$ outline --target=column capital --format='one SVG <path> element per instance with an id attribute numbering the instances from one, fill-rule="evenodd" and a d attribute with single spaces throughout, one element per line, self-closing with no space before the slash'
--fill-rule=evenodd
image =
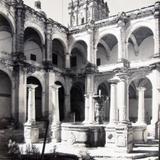
<path id="1" fill-rule="evenodd" d="M 112 86 L 112 84 L 117 84 L 119 81 L 118 77 L 114 77 L 110 79 L 109 78 L 109 82 Z"/>
<path id="2" fill-rule="evenodd" d="M 156 2 L 154 6 L 154 16 L 155 18 L 159 18 L 160 12 L 160 2 Z"/>
<path id="3" fill-rule="evenodd" d="M 145 91 L 147 89 L 144 87 L 137 87 L 137 91 Z"/>
<path id="4" fill-rule="evenodd" d="M 63 86 L 55 84 L 53 85 L 50 86 L 50 87 L 56 90 L 57 90 Z"/>
<path id="5" fill-rule="evenodd" d="M 27 87 L 31 89 L 34 89 L 38 87 L 38 85 L 32 84 L 27 84 Z"/>

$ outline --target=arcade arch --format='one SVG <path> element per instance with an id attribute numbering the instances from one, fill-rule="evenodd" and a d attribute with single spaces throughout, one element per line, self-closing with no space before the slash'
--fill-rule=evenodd
<path id="1" fill-rule="evenodd" d="M 70 58 L 71 65 L 71 69 L 72 69 L 77 72 L 80 72 L 81 70 L 82 69 L 86 66 L 87 62 L 87 45 L 84 41 L 80 40 L 76 42 L 75 42 L 72 48 L 71 53 L 71 60 Z"/>
<path id="2" fill-rule="evenodd" d="M 30 60 L 35 62 L 42 63 L 44 57 L 42 56 L 44 56 L 43 53 L 43 46 L 42 41 L 40 36 L 36 30 L 30 27 L 29 27 L 25 29 L 24 34 L 24 53 L 26 57 L 27 60 Z"/>
<path id="3" fill-rule="evenodd" d="M 147 27 L 143 27 L 143 26 L 134 30 L 130 35 L 128 39 L 128 60 L 131 61 L 137 61 L 141 60 L 142 61 L 152 58 L 154 55 L 154 42 L 153 33 L 151 29 Z"/>
<path id="4" fill-rule="evenodd" d="M 9 118 L 14 118 L 12 114 L 13 114 L 12 111 L 12 86 L 11 81 L 8 75 L 4 72 L 0 70 L 0 120 L 4 118 L 11 119 Z"/>
<path id="5" fill-rule="evenodd" d="M 117 62 L 118 58 L 118 41 L 116 37 L 112 34 L 108 34 L 104 36 L 103 36 L 98 43 L 97 48 L 97 66 L 108 64 L 112 64 Z"/>
<path id="6" fill-rule="evenodd" d="M 65 48 L 62 42 L 58 39 L 53 39 L 52 42 L 52 61 L 53 65 L 57 66 L 58 68 L 63 69 L 65 68 Z"/>
<path id="7" fill-rule="evenodd" d="M 0 14 L 0 53 L 9 54 L 13 53 L 12 52 L 13 34 L 12 28 L 9 22 L 4 16 Z"/>

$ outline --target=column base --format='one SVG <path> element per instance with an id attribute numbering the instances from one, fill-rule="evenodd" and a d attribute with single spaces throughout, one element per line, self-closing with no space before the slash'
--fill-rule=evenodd
<path id="1" fill-rule="evenodd" d="M 114 152 L 124 153 L 128 153 L 132 151 L 133 147 L 133 130 L 131 125 L 129 124 L 117 123 L 119 124 L 110 125 L 106 126 L 106 130 L 105 128 L 106 134 L 106 142 L 105 147 L 109 150 L 113 151 Z"/>
<path id="2" fill-rule="evenodd" d="M 133 124 L 133 135 L 134 143 L 143 143 L 147 142 L 147 125 L 144 123 L 137 123 Z"/>
<path id="3" fill-rule="evenodd" d="M 147 126 L 148 136 L 149 139 L 159 139 L 159 127 L 160 123 L 159 125 L 160 122 L 154 122 L 156 123 L 151 123 L 151 124 Z"/>
<path id="4" fill-rule="evenodd" d="M 50 127 L 50 136 L 49 134 L 50 140 L 52 143 L 56 143 L 60 142 L 61 138 L 60 134 L 61 136 L 60 131 L 61 127 L 60 129 L 60 124 L 51 124 Z"/>
<path id="5" fill-rule="evenodd" d="M 24 137 L 25 143 L 30 143 L 28 144 L 33 143 L 34 143 L 38 142 L 39 138 L 39 129 L 37 125 L 36 124 L 26 123 L 24 125 Z"/>

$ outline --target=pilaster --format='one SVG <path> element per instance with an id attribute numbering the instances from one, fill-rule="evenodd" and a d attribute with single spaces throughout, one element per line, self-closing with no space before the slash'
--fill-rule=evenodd
<path id="1" fill-rule="evenodd" d="M 159 57 L 160 55 L 160 2 L 156 2 L 154 8 L 155 6 L 154 10 L 155 8 L 154 12 L 155 24 L 155 29 L 154 32 L 155 30 L 154 37 L 154 58 Z"/>
<path id="2" fill-rule="evenodd" d="M 17 3 L 16 4 L 16 15 L 15 13 L 16 17 L 15 15 L 16 19 L 16 45 L 15 43 L 16 47 L 16 55 L 15 53 L 16 59 L 21 60 L 25 59 L 24 58 L 24 29 L 25 13 L 25 8 L 22 0 L 21 0 Z"/>
<path id="3" fill-rule="evenodd" d="M 17 67 L 16 65 L 14 69 L 15 79 L 15 84 L 16 82 L 15 87 L 15 102 L 17 103 L 15 103 L 17 107 L 16 108 L 16 114 L 18 118 L 18 120 L 20 124 L 24 124 L 26 120 L 26 101 L 27 97 L 26 90 L 26 82 L 27 84 L 26 79 L 27 71 L 23 66 L 19 65 Z"/>
<path id="4" fill-rule="evenodd" d="M 49 117 L 49 119 L 51 118 L 52 114 L 52 102 L 51 104 L 52 100 L 52 91 L 50 86 L 54 85 L 55 81 L 55 73 L 53 71 L 49 70 L 45 73 L 45 103 L 46 101 L 45 106 L 46 106 L 45 109 L 45 117 Z"/>
<path id="5" fill-rule="evenodd" d="M 46 61 L 52 63 L 52 25 L 49 21 L 47 22 L 46 23 L 46 33 L 45 34 L 46 38 L 46 42 L 45 46 L 46 50 Z"/>

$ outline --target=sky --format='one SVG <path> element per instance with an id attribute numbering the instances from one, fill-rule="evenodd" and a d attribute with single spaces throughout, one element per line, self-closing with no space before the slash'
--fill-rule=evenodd
<path id="1" fill-rule="evenodd" d="M 69 22 L 68 9 L 68 4 L 70 0 L 41 0 L 42 4 L 42 10 L 47 14 L 48 18 L 50 18 L 54 19 L 54 20 L 59 22 L 66 26 L 68 26 Z M 158 0 L 105 0 L 108 2 L 108 6 L 110 11 L 110 15 L 118 14 L 119 12 L 133 10 L 133 9 L 137 9 L 148 6 L 152 5 Z M 34 0 L 24 0 L 24 3 L 32 7 L 34 6 Z"/>

